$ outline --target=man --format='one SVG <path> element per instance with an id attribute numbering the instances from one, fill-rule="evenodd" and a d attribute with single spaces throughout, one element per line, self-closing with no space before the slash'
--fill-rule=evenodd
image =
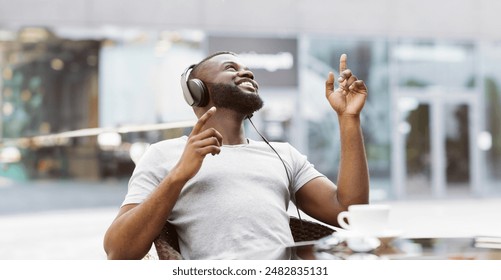
<path id="1" fill-rule="evenodd" d="M 339 88 L 334 88 L 334 73 L 329 73 L 326 83 L 326 98 L 338 116 L 341 135 L 341 159 L 337 186 L 313 168 L 303 155 L 286 143 L 271 143 L 277 154 L 265 142 L 250 140 L 245 137 L 243 125 L 245 119 L 262 107 L 263 103 L 258 94 L 258 85 L 252 73 L 234 53 L 222 52 L 210 56 L 193 67 L 188 80 L 199 79 L 208 93 L 206 102 L 193 107 L 199 119 L 189 136 L 162 141 L 151 146 L 137 165 L 129 183 L 129 192 L 115 220 L 106 233 L 104 247 L 109 259 L 139 259 L 145 256 L 167 220 L 177 228 L 182 256 L 189 259 L 251 258 L 253 253 L 291 245 L 293 241 L 288 224 L 289 218 L 287 211 L 290 200 L 295 198 L 296 205 L 307 214 L 328 224 L 337 225 L 337 215 L 351 204 L 368 204 L 369 179 L 360 121 L 360 113 L 365 103 L 367 92 L 366 85 L 347 69 L 347 57 L 343 54 L 340 59 Z M 268 255 L 254 255 L 258 258 L 289 258 L 286 252 L 279 250 Z"/>

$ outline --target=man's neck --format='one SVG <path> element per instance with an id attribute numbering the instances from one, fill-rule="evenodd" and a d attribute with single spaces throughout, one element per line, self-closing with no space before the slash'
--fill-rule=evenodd
<path id="1" fill-rule="evenodd" d="M 218 109 L 218 111 L 209 119 L 204 127 L 204 129 L 211 127 L 215 128 L 223 136 L 223 145 L 234 145 L 243 144 L 247 143 L 244 130 L 243 122 L 245 118 L 241 115 L 231 110 L 223 109 Z"/>

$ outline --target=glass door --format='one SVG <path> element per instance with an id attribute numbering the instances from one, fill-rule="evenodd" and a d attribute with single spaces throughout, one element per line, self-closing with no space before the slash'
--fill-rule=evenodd
<path id="1" fill-rule="evenodd" d="M 396 196 L 402 198 L 461 197 L 468 196 L 477 192 L 478 178 L 477 158 L 474 137 L 476 129 L 474 122 L 473 113 L 476 104 L 471 95 L 460 95 L 455 99 L 444 98 L 446 93 L 435 92 L 431 93 L 421 92 L 418 96 L 414 93 L 402 92 L 398 102 L 395 127 L 393 155 L 395 176 L 393 177 L 395 184 Z"/>
<path id="2" fill-rule="evenodd" d="M 470 130 L 469 119 L 471 114 L 469 105 L 464 103 L 457 104 L 444 104 L 443 109 L 443 119 L 445 131 L 444 130 L 445 158 L 446 195 L 451 196 L 460 196 L 469 195 L 471 188 L 471 180 L 472 166 L 470 146 Z"/>
<path id="3" fill-rule="evenodd" d="M 392 185 L 396 198 L 422 198 L 467 196 L 480 193 L 480 152 L 476 145 L 480 129 L 479 108 L 482 89 L 482 85 L 477 57 L 478 49 L 474 44 L 466 42 L 411 41 L 394 42 L 390 54 L 390 81 L 393 106 L 392 115 Z"/>
<path id="4" fill-rule="evenodd" d="M 404 108 L 401 104 L 402 114 L 402 119 L 398 127 L 399 133 L 403 139 L 403 158 L 404 166 L 402 166 L 405 180 L 404 182 L 406 195 L 414 197 L 424 197 L 431 196 L 432 192 L 432 165 L 430 119 L 430 104 L 424 103 L 416 103 L 414 107 L 410 107 Z M 404 102 L 410 103 L 411 98 Z"/>

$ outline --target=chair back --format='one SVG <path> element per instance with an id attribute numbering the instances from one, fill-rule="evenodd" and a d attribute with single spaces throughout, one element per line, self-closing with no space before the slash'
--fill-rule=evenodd
<path id="1" fill-rule="evenodd" d="M 176 260 L 183 259 L 180 253 L 178 237 L 174 226 L 167 222 L 166 222 L 159 236 L 155 239 L 154 243 L 158 256 L 159 260 Z M 315 222 L 302 220 L 295 217 L 290 217 L 290 228 L 295 242 L 316 240 L 329 235 L 335 231 L 328 227 Z"/>

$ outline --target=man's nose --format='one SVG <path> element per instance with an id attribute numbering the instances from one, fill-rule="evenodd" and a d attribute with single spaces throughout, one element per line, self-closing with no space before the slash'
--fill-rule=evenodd
<path id="1" fill-rule="evenodd" d="M 242 70 L 238 72 L 238 76 L 242 77 L 246 77 L 252 79 L 254 79 L 254 75 L 251 70 L 246 69 L 244 70 Z"/>

